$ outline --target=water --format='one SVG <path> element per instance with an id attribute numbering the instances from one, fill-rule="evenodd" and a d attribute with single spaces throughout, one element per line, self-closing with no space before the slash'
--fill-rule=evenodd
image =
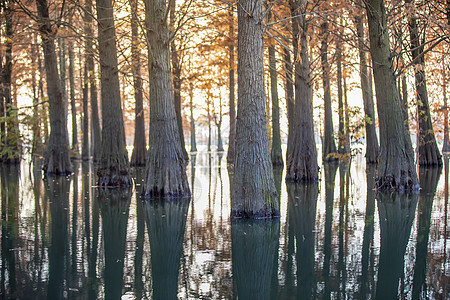
<path id="1" fill-rule="evenodd" d="M 79 163 L 74 166 L 76 172 L 68 178 L 43 179 L 39 171 L 25 160 L 20 167 L 1 166 L 1 241 L 0 282 L 2 298 L 99 299 L 142 299 L 353 299 L 450 299 L 450 271 L 448 222 L 448 159 L 446 169 L 430 169 L 420 172 L 422 190 L 419 195 L 376 195 L 374 189 L 374 169 L 366 167 L 361 158 L 349 165 L 321 167 L 321 180 L 318 185 L 285 185 L 282 171 L 275 170 L 276 185 L 281 195 L 281 218 L 273 220 L 230 220 L 229 177 L 226 165 L 226 156 L 215 153 L 200 153 L 192 157 L 188 165 L 188 175 L 193 193 L 192 201 L 144 202 L 140 199 L 144 169 L 134 170 L 136 188 L 105 191 L 95 187 L 93 165 Z"/>

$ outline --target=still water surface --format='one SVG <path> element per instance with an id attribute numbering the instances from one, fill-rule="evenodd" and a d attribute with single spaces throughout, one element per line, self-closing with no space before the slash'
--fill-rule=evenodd
<path id="1" fill-rule="evenodd" d="M 361 158 L 349 165 L 330 165 L 321 167 L 321 181 L 317 184 L 285 185 L 282 169 L 274 172 L 277 187 L 281 196 L 281 219 L 256 221 L 230 220 L 230 174 L 227 169 L 225 155 L 215 153 L 199 153 L 190 157 L 188 174 L 193 194 L 192 200 L 164 202 L 158 201 L 143 201 L 139 198 L 144 174 L 143 168 L 134 170 L 136 186 L 132 189 L 106 191 L 95 187 L 94 166 L 84 163 L 74 164 L 75 173 L 67 178 L 43 179 L 40 170 L 24 160 L 19 168 L 12 166 L 1 166 L 1 242 L 0 281 L 2 298 L 95 299 L 234 299 L 450 299 L 450 258 L 448 226 L 448 158 L 444 169 L 420 170 L 420 195 L 377 195 L 373 189 L 375 169 L 367 167 Z"/>

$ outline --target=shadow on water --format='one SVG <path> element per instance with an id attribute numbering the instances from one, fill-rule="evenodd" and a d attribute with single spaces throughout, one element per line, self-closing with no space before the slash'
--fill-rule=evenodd
<path id="1" fill-rule="evenodd" d="M 103 273 L 104 281 L 105 299 L 120 299 L 122 295 L 124 262 L 127 236 L 127 227 L 132 188 L 108 189 L 99 188 L 97 191 L 98 195 L 97 200 L 99 204 L 102 221 L 104 252 L 105 259 L 104 274 Z"/>
<path id="2" fill-rule="evenodd" d="M 399 285 L 404 281 L 404 267 L 406 247 L 408 243 L 415 214 L 418 196 L 417 194 L 397 193 L 387 194 L 389 193 L 377 193 L 377 202 L 380 225 L 381 242 L 380 251 L 376 292 L 376 299 L 395 299 L 403 296 L 398 294 L 399 290 Z M 401 295 L 404 288 L 400 287 Z"/>
<path id="3" fill-rule="evenodd" d="M 276 268 L 276 264 L 278 256 L 278 249 L 280 229 L 280 223 L 278 218 L 267 220 L 253 220 L 235 219 L 231 220 L 232 261 L 233 279 L 233 290 L 236 292 L 233 298 L 244 299 L 268 299 L 270 295 L 274 293 L 271 289 L 276 288 L 272 285 L 273 277 L 277 277 Z"/>
<path id="4" fill-rule="evenodd" d="M 183 199 L 174 199 L 165 201 L 157 199 L 153 199 L 145 203 L 145 217 L 149 234 L 151 257 L 153 299 L 177 299 L 178 287 L 178 278 L 180 266 L 180 261 L 182 254 L 187 215 L 190 201 Z"/>

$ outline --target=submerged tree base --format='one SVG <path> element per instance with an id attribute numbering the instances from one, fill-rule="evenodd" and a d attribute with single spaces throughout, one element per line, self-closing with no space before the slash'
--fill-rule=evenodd
<path id="1" fill-rule="evenodd" d="M 254 212 L 252 212 L 244 210 L 232 210 L 231 213 L 231 218 L 234 219 L 267 219 L 280 217 L 280 211 L 277 209 L 265 208 L 267 209 L 262 209 L 258 211 Z"/>
<path id="2" fill-rule="evenodd" d="M 413 173 L 404 171 L 401 171 L 400 176 L 387 175 L 383 176 L 378 176 L 376 180 L 376 187 L 377 191 L 385 192 L 392 191 L 397 191 L 401 192 L 408 191 L 419 191 L 419 185 L 416 178 L 415 178 Z"/>
<path id="3" fill-rule="evenodd" d="M 101 168 L 97 171 L 98 179 L 98 186 L 103 187 L 128 187 L 133 185 L 132 177 L 129 172 L 128 168 L 122 168 L 111 167 L 107 168 Z"/>
<path id="4" fill-rule="evenodd" d="M 63 176 L 71 174 L 72 170 L 68 152 L 59 152 L 52 149 L 46 157 L 43 167 L 44 174 L 49 175 L 63 175 Z"/>

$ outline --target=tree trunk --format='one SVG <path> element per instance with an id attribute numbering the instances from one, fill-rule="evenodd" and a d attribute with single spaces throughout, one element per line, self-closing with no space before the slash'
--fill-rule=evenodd
<path id="1" fill-rule="evenodd" d="M 381 143 L 377 177 L 376 183 L 378 190 L 417 190 L 419 186 L 414 161 L 414 155 L 409 136 L 403 123 L 402 113 L 395 84 L 389 41 L 389 35 L 387 30 L 386 13 L 383 0 L 367 0 L 366 5 L 368 19 L 370 42 L 370 49 L 372 58 L 378 111 Z"/>
<path id="2" fill-rule="evenodd" d="M 91 114 L 91 144 L 93 160 L 96 162 L 100 160 L 102 143 L 101 138 L 100 120 L 99 118 L 97 89 L 95 73 L 94 51 L 93 47 L 94 41 L 94 35 L 92 17 L 92 1 L 86 0 L 85 5 L 85 11 L 84 20 L 86 36 L 85 43 L 85 56 L 87 67 L 87 73 L 89 85 L 90 98 Z M 88 132 L 84 132 L 86 135 Z"/>
<path id="3" fill-rule="evenodd" d="M 146 152 L 145 121 L 143 103 L 143 87 L 141 74 L 140 46 L 138 29 L 139 21 L 137 17 L 138 9 L 137 0 L 130 1 L 131 9 L 131 27 L 132 43 L 131 47 L 132 55 L 132 68 L 134 89 L 135 101 L 135 122 L 134 145 L 131 157 L 131 166 L 145 166 Z"/>
<path id="4" fill-rule="evenodd" d="M 401 104 L 404 122 L 407 131 L 408 133 L 410 129 L 409 124 L 408 105 L 407 85 L 406 79 L 406 75 L 404 73 L 401 79 Z"/>
<path id="5" fill-rule="evenodd" d="M 86 73 L 87 68 L 85 68 L 84 76 L 84 80 L 82 104 L 83 111 L 82 124 L 83 139 L 82 144 L 82 160 L 86 161 L 90 159 L 89 138 L 89 116 L 88 99 L 88 95 L 89 89 L 87 71 Z"/>
<path id="6" fill-rule="evenodd" d="M 415 80 L 418 108 L 418 122 L 419 128 L 418 151 L 418 164 L 422 166 L 433 166 L 442 165 L 442 156 L 438 148 L 433 128 L 428 98 L 425 73 L 425 58 L 423 53 L 424 47 L 421 43 L 416 18 L 414 4 L 414 0 L 405 0 L 406 4 L 410 6 L 411 13 L 408 20 L 409 26 L 412 57 L 414 62 Z"/>
<path id="7" fill-rule="evenodd" d="M 272 166 L 270 155 L 265 110 L 263 55 L 263 47 L 262 0 L 253 1 L 244 0 L 238 6 L 238 113 L 236 127 L 236 150 L 234 176 L 234 182 L 232 186 L 231 201 L 231 218 L 270 218 L 279 215 L 279 201 L 274 182 Z M 253 12 L 250 16 L 248 12 Z"/>
<path id="8" fill-rule="evenodd" d="M 295 60 L 295 109 L 292 133 L 293 137 L 289 139 L 287 155 L 287 166 L 286 181 L 300 182 L 301 181 L 314 181 L 318 180 L 318 174 L 317 153 L 314 135 L 313 114 L 312 100 L 313 96 L 308 49 L 307 32 L 307 22 L 301 12 L 301 6 L 300 1 L 295 1 L 291 2 L 292 21 L 294 54 L 296 58 L 298 54 L 300 58 Z M 300 49 L 298 49 L 298 43 L 300 37 Z"/>
<path id="9" fill-rule="evenodd" d="M 190 152 L 196 152 L 197 150 L 195 134 L 195 124 L 193 110 L 194 106 L 193 105 L 193 97 L 194 99 L 193 93 L 193 89 L 194 89 L 192 81 L 192 79 L 189 84 L 189 88 L 190 106 L 190 120 L 191 126 L 190 135 L 190 139 L 191 147 Z"/>
<path id="10" fill-rule="evenodd" d="M 42 144 L 41 137 L 41 117 L 39 111 L 38 103 L 40 102 L 39 97 L 39 89 L 37 79 L 37 67 L 36 59 L 39 51 L 37 43 L 37 35 L 33 33 L 33 43 L 30 50 L 31 54 L 31 63 L 32 67 L 31 76 L 31 81 L 33 97 L 33 117 L 34 119 L 32 127 L 33 134 L 32 139 L 32 156 L 33 158 L 37 157 L 42 154 L 41 151 Z M 1 101 L 1 94 L 0 96 L 0 103 Z M 0 111 L 1 113 L 1 106 Z"/>
<path id="11" fill-rule="evenodd" d="M 149 55 L 150 112 L 150 129 L 149 140 L 150 148 L 148 152 L 146 181 L 145 186 L 145 196 L 167 197 L 190 196 L 190 192 L 186 172 L 185 161 L 181 147 L 179 131 L 178 131 L 173 95 L 170 60 L 169 30 L 166 18 L 166 0 L 145 0 L 146 14 L 146 21 Z"/>
<path id="12" fill-rule="evenodd" d="M 212 119 L 211 112 L 211 101 L 210 96 L 208 96 L 207 103 L 207 110 L 208 128 L 208 138 L 207 151 L 211 152 L 211 141 L 212 137 L 211 124 L 211 117 Z"/>
<path id="13" fill-rule="evenodd" d="M 73 45 L 72 41 L 69 41 L 68 49 L 69 63 L 69 70 L 68 68 L 69 76 L 70 98 L 72 120 L 72 148 L 73 154 L 72 154 L 74 158 L 79 158 L 79 153 L 78 136 L 77 115 L 75 95 L 75 89 L 74 66 L 74 60 Z"/>
<path id="14" fill-rule="evenodd" d="M 54 39 L 54 33 L 49 16 L 47 0 L 36 0 L 38 11 L 41 37 L 44 53 L 44 60 L 47 82 L 47 90 L 49 101 L 49 109 L 51 130 L 47 146 L 47 151 L 45 155 L 45 160 L 43 168 L 45 174 L 64 175 L 72 173 L 69 152 L 69 145 L 67 127 L 67 104 L 62 92 L 60 81 L 58 74 L 57 60 Z"/>
<path id="15" fill-rule="evenodd" d="M 292 133 L 294 125 L 294 113 L 295 109 L 294 102 L 294 89 L 292 76 L 293 72 L 293 69 L 291 61 L 290 51 L 288 48 L 284 48 L 284 54 L 285 80 L 285 93 L 287 113 L 288 125 L 288 146 L 289 144 L 289 140 L 293 135 Z"/>
<path id="16" fill-rule="evenodd" d="M 366 163 L 370 164 L 374 164 L 378 163 L 379 149 L 378 139 L 376 134 L 374 105 L 371 93 L 371 87 L 372 85 L 367 66 L 367 62 L 366 53 L 364 49 L 365 47 L 364 27 L 362 17 L 360 14 L 355 17 L 356 28 L 358 37 L 358 45 L 360 65 L 360 77 L 363 100 L 364 105 L 365 121 L 366 145 Z"/>
<path id="17" fill-rule="evenodd" d="M 443 81 L 442 87 L 443 89 L 443 100 L 444 124 L 444 139 L 442 152 L 446 153 L 450 153 L 450 149 L 449 128 L 448 114 L 447 93 L 446 87 L 447 83 L 447 74 L 445 70 L 445 68 L 442 69 Z"/>
<path id="18" fill-rule="evenodd" d="M 336 161 L 338 159 L 333 154 L 337 153 L 334 138 L 332 115 L 331 95 L 330 86 L 330 67 L 327 56 L 328 52 L 328 22 L 324 21 L 321 26 L 321 32 L 322 38 L 320 55 L 321 53 L 322 77 L 323 81 L 324 97 L 324 136 L 322 148 L 322 153 L 323 161 L 326 162 Z M 341 96 L 340 100 L 342 101 L 342 89 L 340 95 Z M 337 47 L 337 51 L 339 54 L 339 47 Z M 338 82 L 338 89 L 339 87 L 339 80 Z"/>
<path id="19" fill-rule="evenodd" d="M 3 87 L 2 77 L 0 75 L 0 153 L 3 152 L 4 148 L 5 141 L 6 135 L 6 124 L 4 120 L 5 114 L 5 113 L 4 92 Z M 3 72 L 2 58 L 0 55 L 0 74 L 4 73 Z M 2 155 L 0 155 L 0 163 L 2 160 Z"/>
<path id="20" fill-rule="evenodd" d="M 97 172 L 98 178 L 98 185 L 106 187 L 115 186 L 128 186 L 133 184 L 129 169 L 128 152 L 127 154 L 124 128 L 120 94 L 120 85 L 118 75 L 118 68 L 114 21 L 112 0 L 97 0 L 96 3 L 97 8 L 99 56 L 101 68 L 101 94 L 102 116 L 102 142 L 100 167 Z"/>
<path id="21" fill-rule="evenodd" d="M 272 111 L 272 143 L 271 154 L 272 164 L 275 166 L 282 166 L 283 162 L 281 144 L 280 124 L 279 115 L 279 104 L 277 84 L 277 73 L 276 66 L 275 47 L 272 43 L 269 47 L 269 67 L 271 87 Z"/>
<path id="22" fill-rule="evenodd" d="M 236 128 L 236 121 L 235 98 L 235 51 L 234 42 L 235 44 L 234 35 L 234 26 L 233 7 L 231 7 L 228 14 L 230 18 L 229 32 L 229 36 L 231 40 L 228 51 L 229 55 L 229 123 L 229 138 L 227 156 L 227 163 L 234 163 L 235 158 Z"/>
<path id="23" fill-rule="evenodd" d="M 13 13 L 12 2 L 4 4 L 5 32 L 5 59 L 1 74 L 2 94 L 3 92 L 6 121 L 6 138 L 3 151 L 7 153 L 2 153 L 2 161 L 11 164 L 18 164 L 20 161 L 20 153 L 19 144 L 20 136 L 16 108 L 12 100 L 12 83 L 13 55 L 12 49 L 13 47 Z"/>

